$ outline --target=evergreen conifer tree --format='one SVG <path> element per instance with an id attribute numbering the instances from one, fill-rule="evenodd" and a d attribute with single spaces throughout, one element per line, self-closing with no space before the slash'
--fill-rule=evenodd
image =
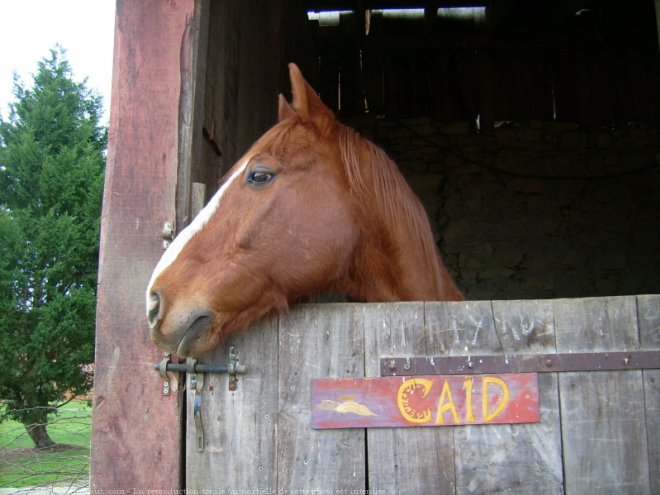
<path id="1" fill-rule="evenodd" d="M 0 362 L 4 363 L 0 375 L 0 399 L 5 405 L 0 411 L 0 419 L 12 418 L 22 422 L 38 448 L 54 445 L 47 432 L 47 418 L 68 394 L 83 394 L 91 388 L 91 377 L 84 365 L 93 363 L 96 286 L 98 260 L 99 228 L 107 131 L 99 122 L 102 114 L 102 100 L 83 84 L 75 82 L 63 48 L 57 47 L 38 64 L 31 89 L 14 77 L 14 103 L 10 104 L 8 120 L 0 119 Z"/>

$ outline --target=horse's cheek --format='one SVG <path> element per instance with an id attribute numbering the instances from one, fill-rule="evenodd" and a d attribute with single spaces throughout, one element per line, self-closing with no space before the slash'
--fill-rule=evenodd
<path id="1" fill-rule="evenodd" d="M 229 262 L 213 273 L 210 272 L 203 291 L 211 297 L 211 304 L 215 312 L 220 313 L 232 313 L 241 310 L 243 306 L 251 304 L 259 297 L 259 293 L 263 290 L 263 282 L 261 277 L 252 275 L 253 270 L 248 269 L 246 264 L 243 260 L 241 263 Z"/>

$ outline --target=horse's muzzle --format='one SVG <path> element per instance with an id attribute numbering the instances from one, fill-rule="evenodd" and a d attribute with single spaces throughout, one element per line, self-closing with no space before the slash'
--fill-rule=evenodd
<path id="1" fill-rule="evenodd" d="M 193 349 L 200 339 L 204 340 L 211 328 L 213 323 L 213 315 L 209 313 L 205 313 L 197 316 L 185 332 L 181 340 L 178 345 L 176 353 L 179 356 L 186 357 L 190 355 L 190 351 Z"/>
<path id="2" fill-rule="evenodd" d="M 211 311 L 201 308 L 194 309 L 190 308 L 171 308 L 166 312 L 164 299 L 156 292 L 152 292 L 148 298 L 147 317 L 150 328 L 150 335 L 153 342 L 167 352 L 183 357 L 187 357 L 196 351 L 208 339 L 211 328 L 213 324 L 214 316 Z"/>

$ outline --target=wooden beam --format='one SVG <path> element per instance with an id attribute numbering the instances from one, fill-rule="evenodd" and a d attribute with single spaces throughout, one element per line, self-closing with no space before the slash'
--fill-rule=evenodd
<path id="1" fill-rule="evenodd" d="M 370 9 L 398 9 L 427 8 L 431 6 L 442 7 L 484 7 L 489 4 L 488 0 L 384 0 L 309 0 L 306 3 L 307 10 L 316 11 L 358 10 L 360 3 L 363 8 Z"/>
<path id="2" fill-rule="evenodd" d="M 181 82 L 180 58 L 182 41 L 194 18 L 195 0 L 165 3 L 159 0 L 117 1 L 111 114 L 101 232 L 96 341 L 96 360 L 91 465 L 91 490 L 105 493 L 144 493 L 148 490 L 169 490 L 181 488 L 181 407 L 176 392 L 164 397 L 161 377 L 153 370 L 153 364 L 164 356 L 150 341 L 144 313 L 144 291 L 152 270 L 163 251 L 161 233 L 165 220 L 174 223 Z"/>
<path id="3" fill-rule="evenodd" d="M 659 44 L 659 49 L 660 47 L 660 0 L 655 0 L 655 9 L 656 19 L 657 33 Z"/>
<path id="4" fill-rule="evenodd" d="M 648 435 L 646 431 L 646 416 L 644 396 L 642 371 L 605 371 L 591 372 L 563 373 L 559 375 L 559 385 L 564 467 L 564 486 L 566 493 L 617 493 L 623 485 L 629 493 L 650 494 Z M 637 304 L 635 296 L 555 300 L 554 305 L 554 318 L 557 351 L 562 353 L 571 352 L 602 352 L 640 349 Z"/>
<path id="5" fill-rule="evenodd" d="M 193 20 L 187 23 L 181 43 L 180 70 L 181 76 L 181 94 L 179 100 L 179 116 L 178 171 L 176 199 L 176 230 L 180 231 L 188 225 L 196 215 L 193 204 L 193 184 L 201 183 L 208 187 L 211 191 L 215 191 L 216 181 L 214 175 L 207 170 L 207 162 L 202 159 L 203 139 L 203 124 L 206 64 L 207 58 L 210 0 L 196 0 L 195 5 L 195 12 Z M 203 207 L 205 198 L 201 197 Z"/>

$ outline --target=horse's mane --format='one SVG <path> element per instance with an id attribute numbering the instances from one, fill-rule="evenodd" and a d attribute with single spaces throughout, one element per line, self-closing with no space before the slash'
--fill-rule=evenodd
<path id="1" fill-rule="evenodd" d="M 440 277 L 440 262 L 437 249 L 427 215 L 421 203 L 408 184 L 391 158 L 380 148 L 368 140 L 363 138 L 354 130 L 340 125 L 339 136 L 340 148 L 350 188 L 364 204 L 373 204 L 373 210 L 379 211 L 387 225 L 408 229 L 409 238 L 419 243 L 428 268 L 434 270 L 437 281 Z M 364 155 L 368 156 L 366 160 L 360 160 Z"/>

